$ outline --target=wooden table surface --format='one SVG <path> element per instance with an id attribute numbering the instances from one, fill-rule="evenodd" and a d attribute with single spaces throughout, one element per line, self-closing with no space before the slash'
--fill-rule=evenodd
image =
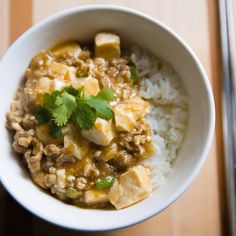
<path id="1" fill-rule="evenodd" d="M 0 0 L 0 54 L 4 52 L 9 45 L 23 32 L 32 25 L 44 18 L 54 13 L 64 9 L 81 5 L 96 3 L 102 3 L 123 5 L 140 10 L 162 21 L 176 31 L 191 47 L 200 59 L 206 70 L 214 92 L 216 107 L 216 132 L 213 144 L 204 167 L 190 188 L 173 204 L 167 209 L 159 215 L 137 225 L 124 229 L 116 231 L 104 233 L 99 233 L 99 235 L 119 236 L 127 235 L 148 236 L 158 235 L 163 236 L 212 236 L 227 235 L 227 229 L 225 209 L 223 177 L 223 149 L 221 111 L 221 74 L 219 54 L 219 41 L 217 4 L 217 0 L 106 0 L 21 0 Z M 69 231 L 50 224 L 33 216 L 16 203 L 5 191 L 3 188 L 0 188 L 0 235 L 22 235 L 26 236 L 31 235 L 35 236 L 42 235 L 98 235 L 97 233 L 86 233 Z"/>

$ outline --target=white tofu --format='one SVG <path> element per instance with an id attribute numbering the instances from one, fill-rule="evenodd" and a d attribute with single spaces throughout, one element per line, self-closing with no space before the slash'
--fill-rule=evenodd
<path id="1" fill-rule="evenodd" d="M 82 135 L 87 139 L 99 145 L 105 146 L 109 145 L 112 140 L 113 139 L 115 134 L 114 132 L 114 128 L 111 120 L 109 121 L 107 121 L 103 119 L 97 118 L 94 126 L 95 127 L 90 130 L 82 130 Z"/>
<path id="2" fill-rule="evenodd" d="M 107 162 L 108 161 L 114 158 L 114 156 L 115 158 L 118 152 L 118 148 L 116 143 L 113 143 L 113 144 L 104 149 L 102 153 L 102 156 L 101 156 L 103 160 Z"/>
<path id="3" fill-rule="evenodd" d="M 66 84 L 64 81 L 56 79 L 55 78 L 52 82 L 53 86 L 53 90 L 60 90 L 67 85 Z"/>
<path id="4" fill-rule="evenodd" d="M 118 180 L 115 180 L 115 181 L 108 194 L 108 197 L 110 201 L 116 208 L 117 209 L 121 209 L 129 206 L 142 200 L 147 197 L 152 191 L 152 186 L 151 173 L 149 169 L 142 166 L 143 165 L 139 165 L 129 169 L 129 170 L 120 176 Z"/>
<path id="5" fill-rule="evenodd" d="M 68 54 L 72 55 L 76 58 L 78 58 L 81 52 L 81 49 L 79 45 L 75 42 L 68 42 L 70 43 L 61 44 L 57 46 L 51 50 L 53 56 L 57 58 L 61 57 L 65 54 L 67 53 Z"/>
<path id="6" fill-rule="evenodd" d="M 149 107 L 148 103 L 139 97 L 137 96 L 123 103 L 118 104 L 114 107 L 115 119 L 116 126 L 117 130 L 122 131 L 129 131 L 135 127 L 136 125 L 136 121 L 140 118 L 144 116 L 148 111 Z"/>
<path id="7" fill-rule="evenodd" d="M 64 134 L 64 147 L 68 153 L 80 160 L 88 153 L 89 149 L 89 142 L 85 139 L 75 130 L 73 130 L 73 127 L 70 127 L 63 132 Z"/>
<path id="8" fill-rule="evenodd" d="M 47 63 L 47 66 L 51 75 L 56 78 L 59 79 L 63 79 L 66 73 L 69 69 L 70 67 L 64 64 L 52 61 L 49 61 L 48 65 Z"/>
<path id="9" fill-rule="evenodd" d="M 120 40 L 119 36 L 112 33 L 98 33 L 95 37 L 95 56 L 98 57 L 102 57 L 106 59 L 110 59 L 115 57 L 119 57 L 120 55 Z"/>
<path id="10" fill-rule="evenodd" d="M 98 93 L 100 89 L 99 87 L 98 80 L 94 78 L 90 77 L 86 77 L 88 78 L 81 78 L 77 79 L 72 82 L 72 86 L 76 89 L 78 89 L 82 87 L 83 86 L 84 86 L 85 92 L 89 94 L 90 95 L 97 95 L 97 93 Z"/>
<path id="11" fill-rule="evenodd" d="M 136 125 L 136 120 L 133 113 L 132 112 L 125 104 L 119 104 L 115 106 L 114 110 L 115 118 L 115 122 L 117 130 L 122 131 L 129 131 L 135 127 Z"/>
<path id="12" fill-rule="evenodd" d="M 38 85 L 41 91 L 42 90 L 44 92 L 50 92 L 51 86 L 51 80 L 47 77 L 41 77 L 38 82 Z"/>
<path id="13" fill-rule="evenodd" d="M 95 190 L 89 190 L 84 193 L 84 199 L 85 203 L 89 204 L 104 203 L 108 202 L 109 201 L 108 198 L 107 192 L 103 190 L 97 190 L 93 189 Z"/>
<path id="14" fill-rule="evenodd" d="M 129 108 L 133 113 L 136 120 L 140 118 L 145 116 L 148 113 L 149 109 L 149 103 L 145 101 L 140 97 L 138 96 L 133 97 L 132 99 L 128 100 L 127 104 Z"/>

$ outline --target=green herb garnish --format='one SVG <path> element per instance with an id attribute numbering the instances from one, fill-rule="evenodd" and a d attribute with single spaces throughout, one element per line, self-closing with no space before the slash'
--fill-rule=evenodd
<path id="1" fill-rule="evenodd" d="M 61 136 L 62 132 L 61 127 L 59 127 L 52 121 L 49 125 L 49 134 L 54 138 L 59 138 Z"/>
<path id="2" fill-rule="evenodd" d="M 52 115 L 56 124 L 60 127 L 68 123 L 68 121 L 75 109 L 77 105 L 76 102 L 76 97 L 70 94 L 65 91 L 64 90 L 61 94 L 56 97 L 55 102 L 55 107 L 52 111 Z"/>
<path id="3" fill-rule="evenodd" d="M 51 136 L 55 138 L 60 137 L 61 133 L 60 127 L 66 125 L 69 121 L 73 121 L 79 128 L 87 130 L 91 129 L 94 125 L 97 117 L 104 119 L 109 120 L 113 118 L 114 114 L 108 102 L 114 99 L 114 95 L 112 90 L 107 88 L 102 89 L 96 96 L 88 95 L 85 92 L 83 87 L 78 90 L 75 89 L 71 86 L 63 88 L 61 91 L 55 91 L 50 94 L 46 92 L 43 96 L 44 101 L 42 105 L 36 106 L 35 112 L 35 116 L 37 120 L 41 123 L 50 123 L 49 130 Z"/>
<path id="4" fill-rule="evenodd" d="M 96 97 L 100 99 L 107 100 L 105 101 L 110 101 L 114 100 L 114 94 L 112 90 L 107 88 L 102 89 L 99 93 L 98 93 Z"/>
<path id="5" fill-rule="evenodd" d="M 131 79 L 132 85 L 135 85 L 139 83 L 140 81 L 140 79 L 138 75 L 135 67 L 134 66 L 130 66 Z"/>
<path id="6" fill-rule="evenodd" d="M 101 189 L 109 188 L 112 187 L 112 186 L 114 182 L 114 177 L 110 176 L 103 178 L 97 180 L 96 184 L 96 188 Z"/>
<path id="7" fill-rule="evenodd" d="M 84 102 L 80 101 L 76 104 L 78 104 L 73 115 L 74 121 L 75 123 L 79 128 L 87 130 L 93 127 L 97 117 L 95 111 L 90 108 L 88 104 L 87 104 Z"/>
<path id="8" fill-rule="evenodd" d="M 49 122 L 50 116 L 47 109 L 44 107 L 40 105 L 37 105 L 35 108 L 35 117 L 38 121 L 40 124 L 44 124 Z"/>

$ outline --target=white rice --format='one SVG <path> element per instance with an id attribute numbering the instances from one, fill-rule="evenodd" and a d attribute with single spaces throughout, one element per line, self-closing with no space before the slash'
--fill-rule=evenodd
<path id="1" fill-rule="evenodd" d="M 153 133 L 153 137 L 152 137 L 155 150 L 155 154 L 151 157 L 143 161 L 143 165 L 150 167 L 152 170 L 153 183 L 154 189 L 163 185 L 172 169 L 172 163 L 175 159 L 184 137 L 184 134 L 186 129 L 188 112 L 187 111 L 187 97 L 177 75 L 169 64 L 163 61 L 153 57 L 142 51 L 138 48 L 134 48 L 131 55 L 131 59 L 137 68 L 138 74 L 142 80 L 141 81 L 140 93 L 142 97 L 150 102 L 151 106 L 150 112 L 146 117 L 152 127 Z"/>

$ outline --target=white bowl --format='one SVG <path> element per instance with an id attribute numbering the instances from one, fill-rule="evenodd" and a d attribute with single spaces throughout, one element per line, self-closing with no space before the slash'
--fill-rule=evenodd
<path id="1" fill-rule="evenodd" d="M 0 169 L 1 181 L 9 193 L 24 207 L 36 215 L 52 223 L 65 227 L 78 230 L 99 231 L 116 229 L 132 225 L 158 214 L 176 200 L 188 187 L 199 172 L 204 163 L 213 138 L 215 118 L 214 103 L 211 88 L 205 72 L 201 64 L 192 51 L 179 36 L 160 22 L 140 12 L 122 7 L 114 6 L 91 5 L 67 10 L 48 18 L 34 26 L 22 35 L 9 49 L 0 62 L 0 89 L 0 114 L 1 118 L 0 129 L 1 156 Z M 178 73 L 189 95 L 189 123 L 185 139 L 174 165 L 174 169 L 165 186 L 153 192 L 150 197 L 139 203 L 122 210 L 95 210 L 81 209 L 64 203 L 47 194 L 34 185 L 20 164 L 11 148 L 11 139 L 5 127 L 5 114 L 9 109 L 12 98 L 24 75 L 25 70 L 33 56 L 40 51 L 51 47 L 60 41 L 72 39 L 78 39 L 82 44 L 92 40 L 96 31 L 111 30 L 116 32 L 121 36 L 122 44 L 128 43 L 137 45 L 168 61 Z"/>

